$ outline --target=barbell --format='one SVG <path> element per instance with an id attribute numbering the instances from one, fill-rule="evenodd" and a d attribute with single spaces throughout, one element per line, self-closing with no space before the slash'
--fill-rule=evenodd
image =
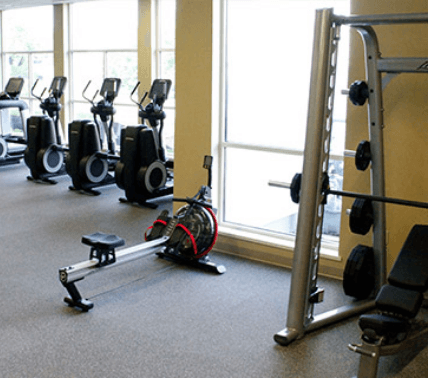
<path id="1" fill-rule="evenodd" d="M 358 234 L 364 235 L 368 233 L 373 223 L 373 213 L 372 202 L 380 202 L 413 207 L 428 209 L 428 203 L 424 202 L 414 201 L 383 196 L 331 189 L 330 187 L 328 174 L 324 172 L 321 191 L 321 195 L 324 196 L 323 204 L 327 204 L 327 195 L 335 195 L 345 197 L 356 198 L 349 213 L 349 225 L 352 232 Z M 268 185 L 275 187 L 290 189 L 290 195 L 293 202 L 299 203 L 300 199 L 300 194 L 302 179 L 302 173 L 296 173 L 290 184 L 276 181 L 270 181 Z"/>

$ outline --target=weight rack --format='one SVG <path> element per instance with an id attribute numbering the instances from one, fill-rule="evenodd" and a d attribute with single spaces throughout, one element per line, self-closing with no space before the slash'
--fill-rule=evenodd
<path id="1" fill-rule="evenodd" d="M 323 297 L 323 290 L 317 287 L 317 281 L 324 211 L 323 173 L 327 171 L 329 161 L 338 45 L 341 25 L 353 27 L 360 35 L 364 43 L 368 92 L 368 117 L 370 144 L 375 147 L 371 149 L 371 195 L 385 198 L 382 89 L 399 73 L 428 73 L 428 58 L 381 58 L 377 37 L 372 25 L 386 25 L 428 23 L 428 13 L 422 14 L 369 15 L 348 17 L 333 15 L 333 8 L 316 10 L 308 115 L 298 218 L 286 328 L 274 335 L 274 340 L 281 345 L 287 345 L 311 331 L 372 309 L 375 305 L 373 299 L 361 300 L 318 315 L 314 315 L 315 304 L 321 302 Z M 375 255 L 376 292 L 386 281 L 386 251 L 385 202 L 373 202 L 373 247 Z"/>

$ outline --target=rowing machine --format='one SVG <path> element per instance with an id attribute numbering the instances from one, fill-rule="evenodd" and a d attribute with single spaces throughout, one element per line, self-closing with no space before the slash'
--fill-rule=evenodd
<path id="1" fill-rule="evenodd" d="M 216 242 L 218 231 L 218 227 L 211 203 L 211 174 L 212 156 L 205 156 L 204 166 L 209 172 L 208 186 L 203 185 L 194 197 L 183 199 L 173 199 L 180 202 L 186 202 L 186 205 L 180 208 L 172 218 L 168 216 L 168 211 L 164 210 L 149 229 L 146 238 L 147 242 L 115 252 L 115 248 L 125 245 L 125 241 L 120 237 L 99 232 L 82 237 L 82 243 L 89 245 L 91 248 L 89 260 L 70 266 L 59 269 L 59 279 L 70 295 L 63 300 L 69 305 L 78 308 L 85 312 L 90 310 L 94 305 L 91 301 L 82 298 L 75 284 L 89 275 L 103 271 L 107 268 L 120 265 L 155 253 L 161 258 L 203 269 L 214 273 L 223 274 L 226 270 L 224 266 L 218 266 L 209 259 L 208 254 Z"/>

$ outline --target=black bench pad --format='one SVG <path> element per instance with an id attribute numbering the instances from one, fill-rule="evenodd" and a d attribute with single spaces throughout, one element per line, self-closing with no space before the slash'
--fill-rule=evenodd
<path id="1" fill-rule="evenodd" d="M 396 335 L 400 333 L 405 333 L 409 329 L 409 325 L 408 321 L 388 316 L 381 314 L 369 314 L 360 316 L 358 324 L 364 333 L 368 330 L 373 330 L 378 337 Z"/>
<path id="2" fill-rule="evenodd" d="M 117 247 L 125 245 L 125 240 L 115 235 L 111 234 L 106 234 L 101 232 L 97 232 L 92 234 L 82 236 L 82 243 L 89 245 L 95 248 L 104 249 L 109 249 L 107 250 L 113 249 Z"/>
<path id="3" fill-rule="evenodd" d="M 425 292 L 428 288 L 428 225 L 415 225 L 412 229 L 407 238 L 395 263 L 388 277 L 388 282 L 392 285 L 407 289 L 416 290 L 420 292 Z"/>
<path id="4" fill-rule="evenodd" d="M 389 285 L 383 285 L 376 298 L 376 307 L 383 312 L 391 313 L 409 318 L 414 318 L 417 314 L 423 302 L 423 293 L 416 291 L 409 290 Z"/>

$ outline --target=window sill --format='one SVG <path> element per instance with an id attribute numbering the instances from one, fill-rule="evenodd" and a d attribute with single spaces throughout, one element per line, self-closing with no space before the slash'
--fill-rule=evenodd
<path id="1" fill-rule="evenodd" d="M 288 254 L 292 255 L 295 245 L 294 239 L 285 237 L 286 236 L 264 233 L 256 233 L 252 230 L 236 226 L 223 225 L 219 227 L 219 237 L 225 239 L 233 239 L 233 240 L 256 244 L 258 246 L 264 246 L 269 248 L 285 250 L 285 254 Z M 324 244 L 321 249 L 321 259 L 336 261 L 342 261 L 342 258 L 339 256 L 337 243 L 332 241 L 324 241 Z"/>

